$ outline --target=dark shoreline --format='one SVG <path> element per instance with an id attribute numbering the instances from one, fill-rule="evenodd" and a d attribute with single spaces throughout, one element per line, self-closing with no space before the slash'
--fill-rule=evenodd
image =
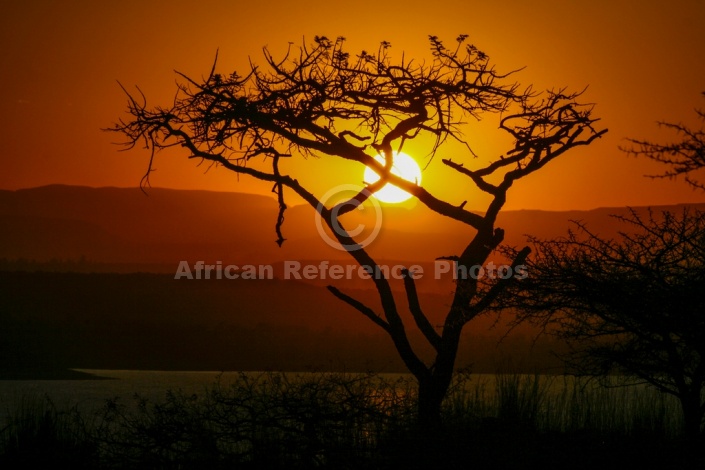
<path id="1" fill-rule="evenodd" d="M 91 373 L 70 369 L 51 369 L 47 370 L 39 369 L 24 369 L 20 370 L 0 370 L 0 380 L 88 380 L 118 380 L 114 378 L 99 376 Z"/>

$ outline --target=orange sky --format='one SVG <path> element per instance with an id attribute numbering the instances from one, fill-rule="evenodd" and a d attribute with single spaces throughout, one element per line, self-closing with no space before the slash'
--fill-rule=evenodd
<path id="1" fill-rule="evenodd" d="M 382 39 L 392 42 L 394 56 L 427 56 L 427 36 L 432 33 L 450 42 L 463 32 L 503 71 L 526 66 L 515 78 L 538 89 L 567 86 L 575 90 L 590 85 L 583 98 L 597 104 L 595 113 L 610 130 L 607 136 L 588 147 L 570 152 L 520 183 L 509 193 L 508 209 L 531 208 L 557 210 L 629 205 L 650 205 L 705 201 L 705 194 L 693 191 L 680 180 L 651 180 L 642 175 L 665 169 L 646 160 L 627 157 L 616 148 L 628 137 L 668 139 L 655 125 L 656 120 L 695 122 L 693 108 L 705 106 L 701 93 L 705 88 L 705 7 L 700 0 L 667 2 L 609 1 L 577 2 L 554 1 L 514 2 L 441 1 L 358 1 L 202 2 L 62 2 L 3 2 L 0 8 L 0 48 L 3 66 L 0 76 L 0 131 L 3 144 L 0 153 L 0 189 L 14 189 L 56 183 L 96 186 L 137 186 L 146 167 L 146 152 L 121 153 L 111 143 L 117 136 L 99 131 L 123 115 L 126 100 L 116 82 L 140 86 L 153 104 L 169 104 L 174 92 L 174 68 L 196 77 L 207 72 L 219 47 L 221 70 L 244 70 L 248 55 L 261 62 L 261 47 L 268 44 L 274 52 L 315 35 L 346 36 L 351 50 L 374 49 Z M 221 170 L 208 172 L 176 154 L 160 154 L 152 180 L 154 186 L 268 193 L 270 187 Z M 424 175 L 425 187 L 473 207 L 472 196 L 462 195 L 461 179 L 454 178 L 438 159 Z M 360 182 L 363 169 L 324 160 L 306 161 L 300 167 L 309 175 L 323 175 L 311 183 L 321 192 L 336 170 Z M 481 156 L 492 159 L 504 150 L 491 132 L 497 117 L 489 116 L 480 133 L 468 138 Z M 404 148 L 406 152 L 422 158 L 424 148 Z M 456 157 L 457 148 L 448 148 L 443 155 Z"/>

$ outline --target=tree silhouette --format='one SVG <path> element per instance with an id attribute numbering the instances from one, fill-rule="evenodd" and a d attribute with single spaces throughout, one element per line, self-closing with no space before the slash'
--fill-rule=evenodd
<path id="1" fill-rule="evenodd" d="M 593 128 L 592 106 L 577 103 L 578 94 L 555 89 L 540 95 L 509 80 L 514 72 L 498 73 L 485 54 L 466 41 L 467 35 L 460 35 L 454 48 L 447 48 L 438 37 L 429 36 L 432 59 L 427 63 L 406 59 L 392 61 L 389 42 L 382 42 L 376 52 L 347 53 L 344 38 L 316 37 L 312 44 L 290 49 L 280 60 L 264 49 L 265 67 L 252 64 L 245 75 L 216 73 L 216 63 L 206 78 L 197 81 L 183 75 L 174 101 L 168 108 L 148 107 L 144 95 L 128 96 L 129 120 L 120 120 L 112 130 L 125 134 L 129 148 L 141 142 L 153 151 L 170 147 L 186 147 L 191 158 L 202 159 L 237 173 L 271 182 L 279 201 L 279 217 L 275 226 L 280 246 L 282 242 L 286 190 L 296 193 L 315 209 L 338 241 L 361 266 L 378 267 L 368 251 L 358 245 L 339 219 L 389 182 L 406 191 L 435 212 L 476 230 L 463 251 L 451 257 L 459 270 L 484 263 L 502 241 L 505 232 L 494 223 L 512 185 L 574 147 L 588 145 L 607 131 Z M 417 326 L 434 350 L 434 357 L 425 363 L 412 346 L 387 278 L 371 276 L 381 302 L 381 313 L 331 286 L 330 291 L 366 316 L 388 334 L 407 367 L 419 384 L 419 420 L 425 424 L 439 423 L 441 404 L 451 381 L 462 328 L 492 302 L 512 278 L 486 285 L 469 276 L 457 281 L 453 299 L 440 331 L 436 331 L 422 310 L 412 275 L 404 279 L 408 307 Z M 486 114 L 499 114 L 499 127 L 513 136 L 513 146 L 488 164 L 478 166 L 477 161 L 442 159 L 443 164 L 467 177 L 469 184 L 491 196 L 483 215 L 464 209 L 465 203 L 453 203 L 439 198 L 424 188 L 391 173 L 394 155 L 406 142 L 425 135 L 434 137 L 429 153 L 432 158 L 449 138 L 463 142 L 464 119 L 477 119 Z M 351 199 L 329 208 L 292 175 L 280 171 L 281 158 L 310 155 L 342 158 L 372 168 L 381 179 L 360 189 Z M 529 248 L 518 253 L 512 264 L 522 264 Z M 267 168 L 255 166 L 253 157 L 266 157 Z M 378 153 L 384 157 L 383 164 L 374 159 Z M 145 177 L 150 177 L 152 159 Z M 475 155 L 467 144 L 468 156 Z"/>
<path id="2" fill-rule="evenodd" d="M 705 189 L 701 179 L 692 175 L 705 168 L 705 130 L 702 128 L 698 130 L 693 129 L 681 123 L 675 123 L 660 121 L 659 126 L 672 130 L 678 135 L 680 139 L 670 143 L 662 144 L 648 140 L 628 139 L 632 146 L 621 149 L 631 155 L 642 156 L 666 164 L 671 168 L 657 177 L 674 177 L 682 174 L 690 185 L 696 188 Z M 696 108 L 696 113 L 699 120 L 705 123 L 705 111 Z"/>
<path id="3" fill-rule="evenodd" d="M 682 214 L 665 213 L 642 216 L 632 209 L 628 216 L 618 216 L 626 228 L 617 239 L 603 239 L 579 223 L 577 232 L 569 232 L 568 237 L 552 240 L 533 240 L 533 254 L 526 264 L 530 275 L 505 292 L 507 298 L 504 307 L 516 307 L 519 321 L 530 321 L 567 340 L 572 347 L 565 359 L 576 373 L 604 377 L 613 372 L 621 373 L 678 398 L 683 412 L 685 433 L 691 436 L 699 435 L 705 410 L 702 392 L 705 386 L 705 214 L 695 210 L 684 210 Z"/>

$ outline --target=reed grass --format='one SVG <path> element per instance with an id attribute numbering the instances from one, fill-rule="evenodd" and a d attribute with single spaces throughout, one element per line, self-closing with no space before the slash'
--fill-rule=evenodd
<path id="1" fill-rule="evenodd" d="M 354 468 L 372 466 L 384 467 L 379 456 L 389 452 L 395 463 L 428 444 L 429 435 L 415 436 L 415 384 L 410 378 L 401 376 L 393 380 L 372 374 L 242 374 L 227 382 L 220 380 L 202 394 L 186 394 L 176 390 L 166 392 L 163 400 L 152 402 L 141 397 L 109 400 L 101 410 L 89 415 L 70 408 L 60 411 L 48 398 L 27 396 L 0 426 L 0 468 L 65 463 L 72 468 L 242 468 Z M 644 386 L 623 387 L 616 378 L 605 385 L 569 377 L 516 374 L 476 375 L 458 374 L 443 407 L 445 434 L 437 436 L 445 452 L 461 454 L 471 440 L 486 446 L 505 444 L 508 438 L 527 436 L 539 440 L 550 434 L 566 435 L 588 432 L 594 435 L 670 440 L 681 432 L 681 413 L 677 399 Z"/>
<path id="2" fill-rule="evenodd" d="M 649 434 L 671 438 L 676 437 L 682 431 L 682 412 L 677 398 L 644 385 L 627 386 L 617 377 L 607 379 L 600 382 L 568 376 L 558 376 L 515 374 L 497 374 L 474 377 L 462 387 L 456 387 L 446 402 L 446 408 L 451 416 L 464 415 L 470 417 L 493 418 L 520 426 L 526 426 L 539 431 L 572 432 L 585 430 L 608 434 L 633 435 Z"/>
<path id="3" fill-rule="evenodd" d="M 0 424 L 0 467 L 7 468 L 42 466 L 52 466 L 64 465 L 72 468 L 92 468 L 97 460 L 97 449 L 91 437 L 83 416 L 74 408 L 59 410 L 48 397 L 32 395 L 22 396 L 17 409 L 7 413 L 6 421 Z"/>

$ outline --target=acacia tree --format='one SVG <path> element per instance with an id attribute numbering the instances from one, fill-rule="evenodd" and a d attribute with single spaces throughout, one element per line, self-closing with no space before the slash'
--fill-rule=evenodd
<path id="1" fill-rule="evenodd" d="M 292 191 L 313 207 L 338 240 L 358 263 L 376 273 L 377 263 L 347 232 L 340 218 L 388 183 L 407 191 L 430 209 L 476 230 L 461 253 L 452 256 L 459 270 L 483 264 L 503 239 L 504 232 L 494 224 L 512 185 L 576 146 L 588 145 L 607 131 L 593 128 L 592 106 L 577 103 L 578 94 L 552 90 L 540 95 L 510 80 L 513 72 L 499 74 L 484 53 L 466 42 L 467 35 L 460 35 L 455 48 L 446 48 L 440 38 L 429 37 L 432 59 L 427 63 L 402 58 L 393 62 L 389 43 L 383 41 L 376 52 L 351 55 L 345 49 L 345 38 L 316 37 L 312 44 L 291 49 L 279 60 L 264 48 L 265 67 L 251 65 L 246 74 L 217 74 L 215 64 L 206 78 L 197 81 L 183 75 L 174 102 L 168 107 L 148 107 L 144 95 L 128 96 L 129 119 L 120 120 L 112 130 L 125 134 L 128 147 L 142 143 L 153 151 L 175 146 L 187 148 L 191 158 L 206 160 L 234 172 L 271 182 L 279 202 L 279 216 L 276 224 L 277 242 L 281 245 L 287 191 Z M 435 357 L 425 362 L 412 347 L 388 280 L 379 276 L 371 277 L 381 302 L 379 312 L 331 286 L 330 292 L 366 316 L 389 335 L 408 370 L 415 376 L 419 387 L 418 413 L 421 423 L 438 423 L 440 408 L 451 382 L 462 328 L 486 308 L 511 279 L 484 286 L 471 276 L 458 280 L 441 331 L 437 331 L 422 311 L 412 275 L 404 279 L 407 306 L 416 325 L 433 349 Z M 509 133 L 515 141 L 505 154 L 482 166 L 468 160 L 441 159 L 443 164 L 467 177 L 469 185 L 487 193 L 491 199 L 483 215 L 470 211 L 461 203 L 442 200 L 421 186 L 392 174 L 394 153 L 409 141 L 423 135 L 433 136 L 432 157 L 448 139 L 463 141 L 463 119 L 478 118 L 485 114 L 499 114 L 499 128 Z M 311 155 L 355 161 L 374 170 L 381 179 L 360 189 L 350 200 L 329 207 L 294 177 L 281 171 L 281 158 Z M 252 158 L 265 156 L 267 168 L 252 165 Z M 512 264 L 522 264 L 529 248 L 518 253 Z M 457 188 L 460 197 L 467 188 Z M 383 164 L 374 158 L 383 155 Z M 475 156 L 468 145 L 468 156 Z"/>
<path id="2" fill-rule="evenodd" d="M 572 347 L 565 357 L 568 365 L 578 374 L 605 377 L 614 371 L 679 398 L 684 418 L 684 432 L 690 436 L 699 435 L 705 411 L 703 392 L 705 387 L 705 213 L 693 210 L 677 214 L 667 212 L 642 216 L 632 209 L 629 215 L 617 217 L 627 226 L 617 239 L 601 238 L 583 225 L 563 238 L 551 240 L 533 240 L 533 253 L 527 264 L 530 276 L 505 292 L 508 296 L 504 306 L 517 309 L 519 321 L 529 321 L 566 340 Z"/>

